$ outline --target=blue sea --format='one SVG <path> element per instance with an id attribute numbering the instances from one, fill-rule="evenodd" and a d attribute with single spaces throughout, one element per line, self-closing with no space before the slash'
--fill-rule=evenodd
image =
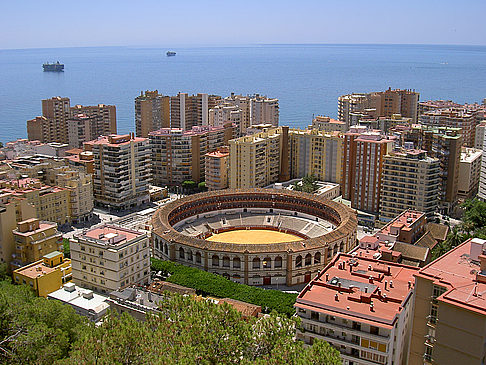
<path id="1" fill-rule="evenodd" d="M 195 93 L 202 92 L 227 96 L 232 92 L 244 94 L 260 93 L 280 99 L 280 120 L 282 124 L 303 128 L 310 123 L 313 115 L 337 116 L 337 96 L 348 93 L 383 90 L 389 87 L 413 89 L 421 93 L 420 100 L 451 99 L 457 102 L 481 102 L 486 96 L 486 46 L 387 45 L 259 45 L 242 47 L 175 48 L 176 57 L 165 57 L 166 48 L 109 47 L 9 50 L 0 50 L 0 141 L 4 142 L 26 136 L 26 121 L 41 114 L 41 99 L 64 95 L 71 99 L 71 105 L 114 104 L 117 108 L 118 132 L 123 133 L 134 131 L 134 99 L 141 91 L 158 89 L 161 93 L 171 95 L 181 92 Z M 58 60 L 65 64 L 65 73 L 42 72 L 42 64 L 47 61 L 53 62 Z"/>

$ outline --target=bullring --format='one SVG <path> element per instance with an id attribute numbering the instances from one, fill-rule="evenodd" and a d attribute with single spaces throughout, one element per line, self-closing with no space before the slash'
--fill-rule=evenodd
<path id="1" fill-rule="evenodd" d="M 357 218 L 354 211 L 342 204 L 309 194 L 286 190 L 264 189 L 228 189 L 191 195 L 170 203 L 158 209 L 152 218 L 152 235 L 154 256 L 218 274 L 234 281 L 251 285 L 293 285 L 307 282 L 328 263 L 336 252 L 347 252 L 356 245 Z M 258 240 L 253 242 L 245 241 L 245 232 L 257 231 Z"/>

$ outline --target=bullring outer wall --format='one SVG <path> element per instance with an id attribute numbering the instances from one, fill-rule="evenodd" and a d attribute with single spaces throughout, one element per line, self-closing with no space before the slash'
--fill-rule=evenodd
<path id="1" fill-rule="evenodd" d="M 290 286 L 307 282 L 325 266 L 337 252 L 349 252 L 356 244 L 357 217 L 354 211 L 342 204 L 309 194 L 286 190 L 264 189 L 227 189 L 227 190 L 207 192 L 189 196 L 170 203 L 158 209 L 152 218 L 152 235 L 154 256 L 165 260 L 169 260 L 225 276 L 234 281 L 250 285 L 285 285 Z M 267 209 L 270 215 L 274 209 L 286 210 L 294 216 L 309 215 L 330 222 L 336 226 L 333 230 L 320 236 L 295 242 L 263 244 L 238 244 L 215 242 L 189 236 L 177 231 L 173 226 L 184 219 L 195 216 L 199 219 L 212 212 L 230 209 L 252 210 L 250 208 Z"/>

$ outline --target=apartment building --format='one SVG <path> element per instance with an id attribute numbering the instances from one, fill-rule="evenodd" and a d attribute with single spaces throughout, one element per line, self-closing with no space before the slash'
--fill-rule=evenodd
<path id="1" fill-rule="evenodd" d="M 483 294 L 486 290 L 486 257 L 485 253 L 486 241 L 476 238 L 472 238 L 463 243 L 415 273 L 415 298 L 413 308 L 413 324 L 410 351 L 409 364 L 483 364 L 486 356 L 486 330 L 486 300 Z"/>
<path id="2" fill-rule="evenodd" d="M 476 127 L 475 136 L 475 143 L 474 148 L 478 149 L 483 150 L 485 139 L 486 141 L 486 120 L 482 120 Z"/>
<path id="3" fill-rule="evenodd" d="M 242 137 L 229 141 L 230 154 L 229 167 L 230 171 L 229 184 L 229 188 L 247 188 L 264 187 L 278 181 L 286 181 L 290 179 L 289 158 L 289 142 L 288 127 L 274 128 L 248 136 Z"/>
<path id="4" fill-rule="evenodd" d="M 408 118 L 404 117 L 400 114 L 394 114 L 390 116 L 392 117 L 380 117 L 378 120 L 378 124 L 377 128 L 384 132 L 384 133 L 388 133 L 391 129 L 395 128 L 400 125 L 401 126 L 411 126 L 412 124 L 412 118 Z"/>
<path id="5" fill-rule="evenodd" d="M 462 147 L 459 167 L 458 180 L 458 198 L 464 200 L 474 198 L 478 192 L 480 179 L 483 151 L 479 149 L 474 148 Z"/>
<path id="6" fill-rule="evenodd" d="M 347 132 L 347 130 L 346 123 L 342 121 L 333 119 L 329 117 L 325 116 L 317 116 L 313 119 L 311 129 L 315 129 L 326 132 L 335 132 L 333 131 L 342 132 Z"/>
<path id="7" fill-rule="evenodd" d="M 393 150 L 395 139 L 393 136 L 387 136 L 378 131 L 369 131 L 365 127 L 353 126 L 348 132 L 344 134 L 344 148 L 342 166 L 342 183 L 341 183 L 343 198 L 349 200 L 353 208 L 377 215 L 379 213 L 382 184 L 382 173 L 384 156 Z"/>
<path id="8" fill-rule="evenodd" d="M 40 142 L 51 142 L 68 143 L 68 135 L 67 120 L 71 117 L 70 106 L 70 99 L 66 97 L 53 97 L 50 99 L 46 99 L 42 100 L 42 114 L 49 122 L 49 140 L 45 140 Z M 46 135 L 43 131 L 42 135 Z"/>
<path id="9" fill-rule="evenodd" d="M 158 93 L 158 89 L 154 91 L 149 91 L 141 92 L 140 96 L 135 98 L 135 116 L 136 136 L 139 137 L 147 138 L 149 132 L 157 130 L 161 128 L 166 128 L 170 127 L 170 97 Z"/>
<path id="10" fill-rule="evenodd" d="M 96 128 L 95 125 L 96 121 L 95 119 L 82 114 L 77 115 L 72 117 L 67 120 L 68 136 L 68 142 L 69 148 L 79 148 L 83 146 L 84 142 L 90 141 L 98 137 L 95 132 Z"/>
<path id="11" fill-rule="evenodd" d="M 450 214 L 457 203 L 459 167 L 460 163 L 461 150 L 463 143 L 463 139 L 460 128 L 444 127 L 424 127 L 421 129 L 422 137 L 421 148 L 427 151 L 430 157 L 438 158 L 440 162 L 441 176 L 440 203 L 439 209 L 443 213 Z"/>
<path id="12" fill-rule="evenodd" d="M 238 106 L 227 103 L 223 103 L 223 104 L 215 106 L 209 110 L 209 125 L 217 127 L 218 126 L 222 126 L 229 122 L 235 125 L 237 131 L 237 135 L 239 136 L 243 135 L 243 122 L 242 124 L 243 113 L 242 109 Z"/>
<path id="13" fill-rule="evenodd" d="M 70 241 L 73 279 L 74 283 L 82 287 L 103 293 L 108 293 L 135 284 L 143 285 L 149 283 L 150 277 L 150 265 L 149 242 L 147 235 L 129 229 L 108 225 L 103 225 L 92 228 L 74 236 Z"/>
<path id="14" fill-rule="evenodd" d="M 95 203 L 110 209 L 122 210 L 141 205 L 149 202 L 149 184 L 152 180 L 151 173 L 151 153 L 148 139 L 136 137 L 132 134 L 127 135 L 116 135 L 102 136 L 95 140 L 85 143 L 85 149 L 92 150 L 94 162 L 93 189 Z"/>
<path id="15" fill-rule="evenodd" d="M 345 365 L 396 364 L 407 364 L 410 332 L 412 323 L 413 293 L 413 275 L 418 272 L 417 268 L 390 262 L 383 262 L 373 259 L 347 254 L 339 253 L 304 289 L 298 296 L 295 305 L 296 313 L 302 320 L 302 327 L 297 329 L 297 338 L 310 345 L 317 339 L 326 341 L 338 350 Z"/>
<path id="16" fill-rule="evenodd" d="M 90 132 L 96 136 L 110 134 L 116 131 L 116 106 L 100 104 L 96 106 L 87 106 L 77 105 L 73 107 L 70 106 L 70 99 L 66 97 L 52 97 L 54 98 L 42 100 L 42 116 L 27 121 L 28 140 L 38 140 L 43 143 L 55 142 L 69 144 L 69 135 L 68 120 L 82 114 L 93 120 Z M 74 130 L 74 123 L 72 123 L 71 129 Z"/>
<path id="17" fill-rule="evenodd" d="M 38 297 L 47 297 L 47 295 L 61 288 L 63 284 L 71 280 L 72 276 L 71 264 L 71 260 L 64 257 L 63 253 L 58 251 L 54 251 L 43 256 L 41 260 L 35 262 L 24 266 L 15 270 L 12 275 L 13 279 L 16 284 L 20 284 L 29 285 L 35 292 Z"/>
<path id="18" fill-rule="evenodd" d="M 37 177 L 41 179 L 42 183 L 52 187 L 57 187 L 69 190 L 70 194 L 70 199 L 65 203 L 70 205 L 70 222 L 77 223 L 88 220 L 92 217 L 93 203 L 93 187 L 91 174 L 86 173 L 84 168 L 69 165 L 66 159 L 46 156 L 42 155 L 34 155 L 13 160 L 9 164 L 10 168 L 7 174 L 11 177 L 27 177 L 32 178 Z"/>
<path id="19" fill-rule="evenodd" d="M 400 114 L 404 117 L 411 118 L 413 122 L 417 122 L 419 93 L 412 90 L 403 90 L 397 89 L 393 90 L 390 88 L 382 92 L 362 93 L 356 93 L 340 96 L 338 99 L 338 119 L 345 122 L 347 127 L 356 124 L 356 114 L 360 114 L 360 118 L 367 117 L 374 119 L 381 117 L 390 117 L 394 114 Z M 353 113 L 355 116 L 353 119 Z"/>
<path id="20" fill-rule="evenodd" d="M 442 109 L 458 108 L 462 107 L 462 105 L 454 102 L 451 100 L 429 100 L 427 101 L 419 102 L 418 105 L 418 111 L 419 118 L 420 120 L 421 115 L 431 111 L 436 111 Z"/>
<path id="21" fill-rule="evenodd" d="M 460 128 L 463 139 L 464 146 L 469 147 L 474 147 L 475 141 L 476 118 L 474 114 L 463 108 L 456 108 L 454 109 L 450 108 L 448 109 L 439 109 L 423 113 L 420 118 L 420 122 L 424 125 L 432 127 L 441 127 Z"/>
<path id="22" fill-rule="evenodd" d="M 279 101 L 275 98 L 269 98 L 266 96 L 262 96 L 258 94 L 245 96 L 232 94 L 223 101 L 227 104 L 236 106 L 241 109 L 240 135 L 246 134 L 248 128 L 254 125 L 261 124 L 270 124 L 275 127 L 277 127 L 279 122 Z"/>
<path id="23" fill-rule="evenodd" d="M 229 183 L 228 182 L 229 148 L 228 146 L 224 146 L 214 151 L 205 154 L 205 184 L 206 188 L 210 191 L 215 190 L 220 190 L 228 188 Z"/>
<path id="24" fill-rule="evenodd" d="M 483 150 L 481 166 L 480 176 L 480 180 L 478 194 L 478 198 L 483 199 L 481 200 L 486 201 L 486 142 L 485 144 L 484 142 L 482 151 Z M 486 138 L 486 133 L 485 136 Z"/>
<path id="25" fill-rule="evenodd" d="M 81 114 L 96 120 L 96 125 L 95 138 L 101 135 L 115 134 L 117 133 L 116 110 L 116 106 L 112 105 L 99 104 L 92 106 L 86 106 L 78 104 L 70 108 L 71 116 L 75 116 Z"/>
<path id="26" fill-rule="evenodd" d="M 62 234 L 57 229 L 57 224 L 53 222 L 41 221 L 35 217 L 18 223 L 17 228 L 13 230 L 14 240 L 16 247 L 12 259 L 11 266 L 14 270 L 27 264 L 41 260 L 43 256 L 55 251 L 63 251 Z"/>
<path id="27" fill-rule="evenodd" d="M 372 236 L 365 236 L 360 239 L 358 245 L 349 253 L 356 256 L 377 260 L 384 262 L 393 262 L 416 267 L 422 267 L 430 262 L 431 252 L 437 242 L 432 232 L 437 228 L 430 228 L 425 213 L 409 209 L 404 211 L 384 226 L 376 233 Z"/>
<path id="28" fill-rule="evenodd" d="M 428 157 L 426 151 L 420 150 L 410 150 L 402 149 L 390 153 L 383 157 L 382 179 L 382 183 L 379 214 L 380 223 L 385 223 L 390 221 L 407 209 L 412 209 L 423 212 L 428 218 L 432 218 L 438 209 L 439 200 L 440 178 L 440 164 L 438 159 Z"/>
<path id="29" fill-rule="evenodd" d="M 344 145 L 344 137 L 342 133 L 338 132 L 326 132 L 318 129 L 306 130 L 291 129 L 289 132 L 290 152 L 290 178 L 300 178 L 309 175 L 314 175 L 319 181 L 323 181 L 335 183 L 340 183 L 341 181 L 343 151 Z"/>
<path id="30" fill-rule="evenodd" d="M 36 217 L 36 209 L 24 198 L 20 198 L 8 193 L 0 193 L 0 263 L 6 263 L 10 270 L 10 263 L 15 252 L 16 246 L 13 234 L 13 230 L 16 229 L 18 223 L 25 220 Z"/>
<path id="31" fill-rule="evenodd" d="M 70 195 L 69 190 L 55 186 L 49 186 L 42 183 L 39 179 L 27 178 L 12 180 L 0 180 L 0 194 L 6 194 L 22 198 L 26 198 L 28 203 L 35 207 L 36 211 L 36 215 L 39 219 L 63 224 L 71 222 Z"/>
<path id="32" fill-rule="evenodd" d="M 45 182 L 52 186 L 57 186 L 68 190 L 70 194 L 70 217 L 72 223 L 79 223 L 89 221 L 92 217 L 94 205 L 93 192 L 93 182 L 92 175 L 85 172 L 83 170 L 64 165 L 59 167 L 45 169 L 43 172 Z"/>
<path id="33" fill-rule="evenodd" d="M 195 126 L 207 126 L 209 123 L 209 98 L 208 94 L 200 93 L 193 95 L 189 95 L 186 93 L 179 93 L 175 96 L 170 96 L 170 128 L 179 128 L 183 130 L 190 130 Z"/>
<path id="34" fill-rule="evenodd" d="M 205 181 L 205 154 L 228 144 L 229 140 L 235 137 L 235 126 L 230 123 L 226 123 L 225 125 L 217 127 L 207 126 L 195 126 L 190 130 L 185 130 L 178 128 L 165 128 L 149 133 L 149 137 L 152 161 L 152 172 L 154 180 L 154 184 L 160 186 L 181 184 L 188 179 L 197 182 Z"/>
<path id="35" fill-rule="evenodd" d="M 65 159 L 69 165 L 83 170 L 89 174 L 93 174 L 94 170 L 94 159 L 93 154 L 91 150 L 84 151 L 81 149 L 71 149 L 66 151 Z M 88 144 L 88 150 L 90 147 Z M 82 147 L 85 148 L 85 146 Z"/>

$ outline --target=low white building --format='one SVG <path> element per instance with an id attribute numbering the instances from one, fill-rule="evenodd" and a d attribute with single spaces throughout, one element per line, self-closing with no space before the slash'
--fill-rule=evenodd
<path id="1" fill-rule="evenodd" d="M 73 280 L 78 285 L 103 293 L 108 293 L 135 284 L 148 284 L 150 277 L 150 265 L 149 244 L 147 235 L 130 229 L 109 225 L 102 225 L 82 232 L 71 239 L 70 244 L 72 264 Z"/>
<path id="2" fill-rule="evenodd" d="M 91 290 L 80 288 L 71 282 L 66 284 L 60 289 L 48 294 L 47 299 L 58 300 L 65 304 L 72 306 L 77 314 L 87 317 L 90 320 L 97 323 L 102 317 L 106 315 L 109 305 L 106 297 L 96 294 Z"/>

